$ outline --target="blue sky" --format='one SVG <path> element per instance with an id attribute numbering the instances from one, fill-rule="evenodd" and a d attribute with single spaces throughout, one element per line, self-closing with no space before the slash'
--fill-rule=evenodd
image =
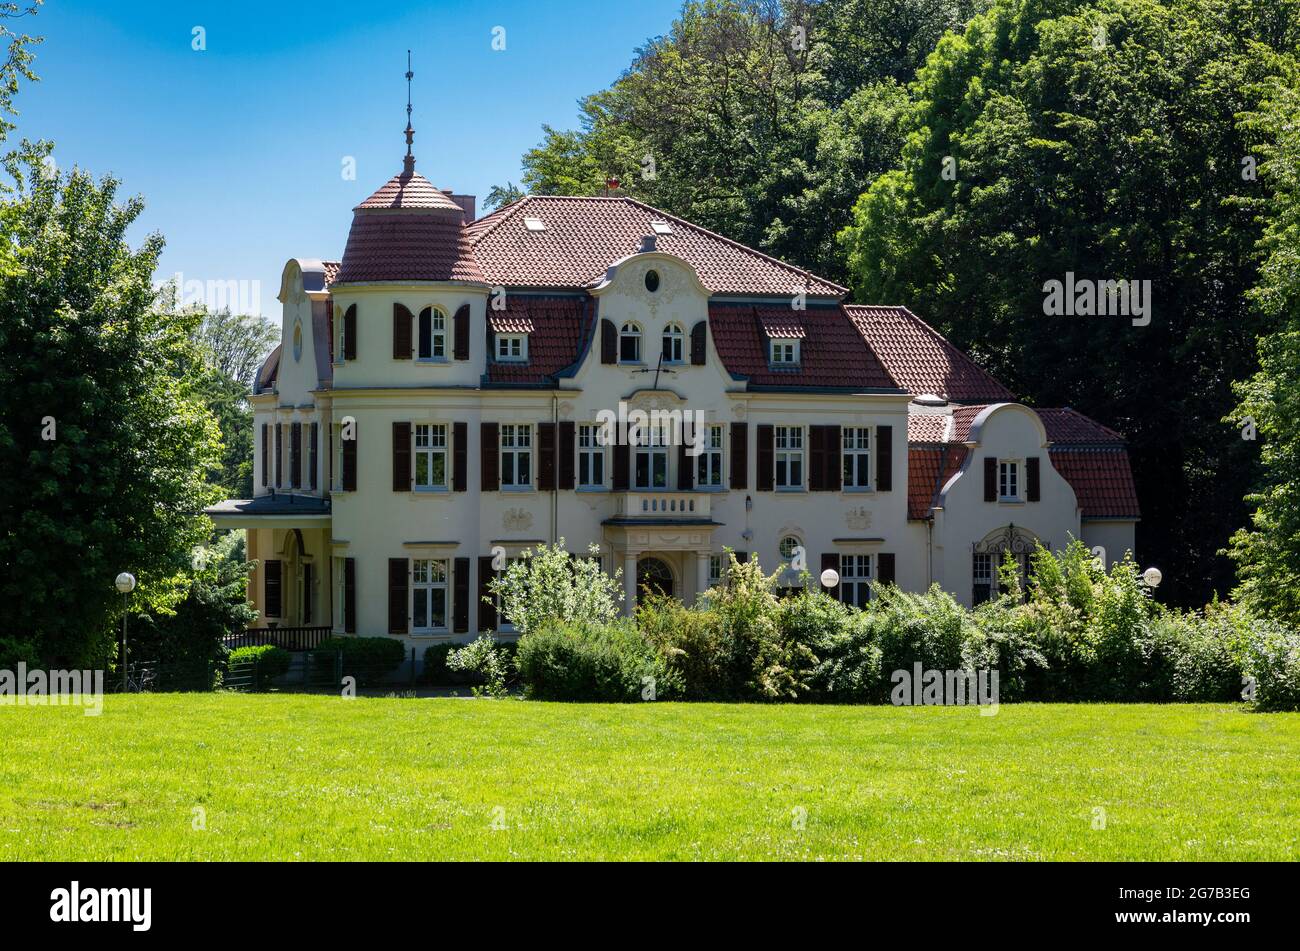
<path id="1" fill-rule="evenodd" d="M 261 281 L 262 312 L 276 317 L 279 273 L 289 257 L 340 257 L 354 205 L 400 169 L 404 148 L 406 49 L 413 50 L 417 169 L 440 187 L 484 197 L 491 185 L 520 178 L 519 157 L 540 140 L 542 123 L 568 128 L 577 125 L 577 98 L 608 86 L 630 62 L 635 48 L 668 30 L 681 0 L 526 2 L 263 2 L 187 3 L 49 0 L 36 17 L 20 21 L 23 31 L 46 37 L 37 52 L 38 83 L 23 86 L 16 137 L 54 140 L 56 163 L 119 177 L 125 193 L 143 195 L 147 205 L 133 240 L 155 229 L 167 239 L 158 279 L 182 272 L 186 279 Z M 344 156 L 356 157 L 356 181 L 342 178 Z M 492 50 L 492 30 L 505 27 L 506 51 Z M 196 25 L 206 32 L 206 50 L 191 49 Z"/>

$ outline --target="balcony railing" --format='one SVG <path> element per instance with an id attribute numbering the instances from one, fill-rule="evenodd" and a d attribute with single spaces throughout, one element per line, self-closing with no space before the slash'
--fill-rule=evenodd
<path id="1" fill-rule="evenodd" d="M 711 498 L 709 493 L 661 490 L 633 490 L 616 496 L 616 516 L 626 518 L 665 519 L 687 519 L 709 518 Z"/>
<path id="2" fill-rule="evenodd" d="M 239 647 L 273 645 L 295 652 L 313 650 L 332 634 L 330 626 L 299 626 L 295 627 L 276 627 L 250 628 L 240 633 L 227 636 L 224 641 L 226 647 L 233 649 Z"/>

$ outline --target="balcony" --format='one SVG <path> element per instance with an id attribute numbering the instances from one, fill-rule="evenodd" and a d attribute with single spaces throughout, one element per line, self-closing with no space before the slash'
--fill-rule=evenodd
<path id="1" fill-rule="evenodd" d="M 673 521 L 694 522 L 711 519 L 711 494 L 706 492 L 659 490 L 632 490 L 615 494 L 615 520 Z"/>

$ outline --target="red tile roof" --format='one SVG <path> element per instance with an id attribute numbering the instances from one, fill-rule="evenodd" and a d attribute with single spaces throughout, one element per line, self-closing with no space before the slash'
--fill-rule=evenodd
<path id="1" fill-rule="evenodd" d="M 370 196 L 353 210 L 370 209 L 398 210 L 403 209 L 426 210 L 440 210 L 455 214 L 459 218 L 463 218 L 463 211 L 459 205 L 420 174 L 404 172 L 394 176 Z"/>
<path id="2" fill-rule="evenodd" d="M 576 362 L 581 350 L 584 336 L 591 331 L 587 324 L 589 300 L 582 298 L 531 297 L 527 295 L 514 294 L 507 296 L 507 309 L 490 314 L 494 330 L 499 326 L 508 328 L 527 326 L 532 328 L 528 342 L 528 359 L 527 363 L 489 362 L 487 376 L 489 384 L 546 385 L 554 383 L 555 374 Z M 522 332 L 506 330 L 498 332 Z"/>
<path id="3" fill-rule="evenodd" d="M 759 318 L 765 334 L 770 338 L 802 339 L 807 336 L 804 328 L 792 313 L 783 312 L 779 314 L 766 313 Z"/>
<path id="4" fill-rule="evenodd" d="M 1049 441 L 1060 444 L 1105 444 L 1124 445 L 1124 438 L 1118 433 L 1068 407 L 1064 408 L 1044 408 L 1035 410 L 1043 424 Z M 957 406 L 953 410 L 953 426 L 950 432 L 950 439 L 957 442 L 968 442 L 972 421 L 988 406 L 984 405 Z M 909 417 L 909 435 L 912 429 Z"/>
<path id="5" fill-rule="evenodd" d="M 709 308 L 709 330 L 722 361 L 731 374 L 747 378 L 751 387 L 805 387 L 859 389 L 898 389 L 896 385 L 855 329 L 841 307 L 810 307 L 804 311 L 740 304 L 712 304 Z M 800 363 L 796 368 L 774 368 L 769 365 L 768 339 L 763 326 L 770 319 L 795 323 L 804 339 L 800 347 Z"/>
<path id="6" fill-rule="evenodd" d="M 966 457 L 967 451 L 964 446 L 956 445 L 909 446 L 908 459 L 909 471 L 908 498 L 908 518 L 914 520 L 927 518 L 940 490 L 960 468 Z"/>
<path id="7" fill-rule="evenodd" d="M 340 262 L 331 262 L 327 261 L 323 263 L 325 271 L 325 279 L 326 287 L 328 287 L 336 282 L 338 273 L 341 266 Z"/>
<path id="8" fill-rule="evenodd" d="M 947 414 L 925 414 L 913 413 L 908 416 L 908 443 L 947 443 L 951 417 Z"/>
<path id="9" fill-rule="evenodd" d="M 846 310 L 861 333 L 894 379 L 904 388 L 915 395 L 933 394 L 955 402 L 978 400 L 984 402 L 1012 401 L 1015 397 L 1009 390 L 923 321 L 904 307 L 888 306 L 846 305 Z"/>
<path id="10" fill-rule="evenodd" d="M 489 324 L 493 332 L 507 334 L 532 333 L 535 329 L 532 320 L 527 315 L 513 314 L 508 310 L 501 312 L 493 312 L 488 315 Z"/>
<path id="11" fill-rule="evenodd" d="M 794 297 L 802 288 L 809 297 L 843 297 L 845 288 L 625 196 L 616 198 L 554 196 L 527 196 L 472 223 L 467 229 L 479 268 L 491 284 L 516 287 L 583 288 L 602 276 L 611 264 L 638 251 L 642 237 L 655 234 L 659 251 L 681 257 L 695 269 L 702 283 L 714 294 Z M 650 225 L 654 219 L 669 222 L 671 234 L 656 234 Z M 545 231 L 528 231 L 524 218 L 538 218 L 545 224 Z"/>
<path id="12" fill-rule="evenodd" d="M 1140 518 L 1140 510 L 1127 451 L 1121 448 L 1054 448 L 1049 451 L 1052 464 L 1074 490 L 1084 518 Z"/>

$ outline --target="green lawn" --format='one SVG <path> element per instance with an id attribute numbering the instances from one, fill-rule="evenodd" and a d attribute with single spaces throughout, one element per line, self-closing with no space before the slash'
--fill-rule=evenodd
<path id="1" fill-rule="evenodd" d="M 86 717 L 78 707 L 0 707 L 0 859 L 385 859 L 413 858 L 912 859 L 1300 859 L 1300 715 L 1253 715 L 1233 706 L 1005 705 L 991 718 L 969 708 L 706 705 L 562 705 L 525 702 L 216 694 L 107 697 L 101 717 Z M 1105 829 L 1093 829 L 1096 808 L 1105 809 Z M 199 806 L 207 828 L 193 828 Z"/>

